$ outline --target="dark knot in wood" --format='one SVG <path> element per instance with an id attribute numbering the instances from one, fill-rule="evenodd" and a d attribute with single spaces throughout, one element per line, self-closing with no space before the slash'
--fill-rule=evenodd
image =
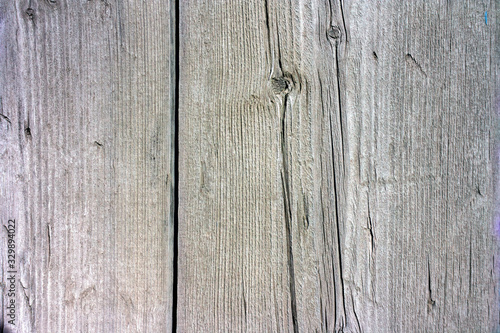
<path id="1" fill-rule="evenodd" d="M 286 93 L 289 89 L 289 84 L 285 77 L 276 77 L 271 79 L 271 83 L 273 91 L 275 94 L 279 94 L 284 92 Z"/>
<path id="2" fill-rule="evenodd" d="M 30 7 L 28 8 L 27 8 L 25 12 L 29 19 L 32 20 L 33 20 L 35 13 L 34 9 Z"/>
<path id="3" fill-rule="evenodd" d="M 337 26 L 332 26 L 328 29 L 327 34 L 330 38 L 336 39 L 339 39 L 341 35 L 341 31 L 339 27 Z"/>

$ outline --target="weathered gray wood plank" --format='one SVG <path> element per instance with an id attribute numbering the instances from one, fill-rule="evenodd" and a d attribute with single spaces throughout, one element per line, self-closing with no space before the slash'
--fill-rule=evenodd
<path id="1" fill-rule="evenodd" d="M 355 1 L 347 6 L 350 43 L 342 70 L 346 78 L 345 107 L 348 119 L 350 149 L 349 198 L 350 223 L 345 241 L 351 286 L 361 327 L 367 331 L 378 332 L 383 331 L 490 332 L 499 330 L 497 241 L 494 236 L 493 217 L 495 197 L 493 169 L 497 163 L 498 121 L 495 100 L 495 84 L 499 75 L 498 30 L 499 3 L 486 1 L 459 2 L 445 1 L 371 2 Z"/>
<path id="2" fill-rule="evenodd" d="M 172 40 L 169 1 L 3 1 L 0 5 L 0 96 L 1 100 L 0 187 L 2 202 L 0 209 L 2 224 L 6 225 L 9 219 L 16 219 L 16 324 L 14 332 L 163 332 L 171 330 L 172 306 L 172 154 Z M 1 240 L 2 280 L 5 284 L 7 234 L 2 226 Z M 8 301 L 3 284 L 2 300 L 5 307 Z"/>
<path id="3" fill-rule="evenodd" d="M 179 274 L 178 327 L 180 331 L 311 331 L 334 332 L 489 331 L 498 328 L 498 267 L 494 258 L 498 251 L 493 232 L 495 143 L 498 139 L 494 101 L 495 85 L 498 75 L 497 27 L 498 3 L 403 2 L 361 1 L 269 1 L 197 2 L 180 3 L 180 47 Z"/>
<path id="4" fill-rule="evenodd" d="M 181 4 L 180 120 L 179 257 L 179 328 L 183 331 L 225 331 L 325 331 L 343 327 L 355 320 L 350 295 L 346 295 L 342 267 L 342 250 L 345 192 L 342 132 L 346 120 L 340 111 L 338 93 L 337 60 L 341 52 L 340 41 L 328 35 L 330 25 L 343 25 L 339 5 L 331 9 L 325 5 L 303 2 L 242 1 L 229 4 L 194 2 Z"/>
<path id="5" fill-rule="evenodd" d="M 279 71 L 274 47 L 268 37 L 276 34 L 275 26 L 266 27 L 277 18 L 266 3 L 257 1 L 215 2 L 180 2 L 180 60 L 179 147 L 179 243 L 178 329 L 183 332 L 214 331 L 293 331 L 296 307 L 291 284 L 289 266 L 290 256 L 287 238 L 289 226 L 284 213 L 284 188 L 281 179 L 283 172 L 281 137 L 283 96 L 273 93 L 272 78 L 276 78 L 275 91 L 285 89 L 286 84 Z"/>

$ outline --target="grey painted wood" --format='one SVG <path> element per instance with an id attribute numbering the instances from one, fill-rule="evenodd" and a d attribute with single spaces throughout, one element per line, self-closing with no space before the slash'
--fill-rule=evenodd
<path id="1" fill-rule="evenodd" d="M 0 93 L 1 103 L 0 136 L 0 184 L 1 198 L 0 213 L 2 224 L 7 225 L 8 219 L 16 219 L 16 289 L 17 319 L 13 332 L 163 332 L 171 330 L 172 306 L 172 170 L 172 117 L 173 79 L 171 11 L 168 2 L 162 1 L 2 1 L 0 5 Z M 6 307 L 7 233 L 2 226 L 1 245 L 3 303 Z M 6 309 L 2 308 L 3 320 L 7 322 Z"/>
<path id="2" fill-rule="evenodd" d="M 266 1 L 198 1 L 180 2 L 179 205 L 179 233 L 178 330 L 184 332 L 210 331 L 379 332 L 488 332 L 499 328 L 497 243 L 494 234 L 496 144 L 498 139 L 494 84 L 498 81 L 498 2 L 400 1 Z"/>

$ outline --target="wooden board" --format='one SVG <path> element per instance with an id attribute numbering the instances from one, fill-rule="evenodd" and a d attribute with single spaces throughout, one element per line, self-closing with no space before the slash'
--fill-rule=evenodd
<path id="1" fill-rule="evenodd" d="M 360 325 L 372 331 L 492 332 L 499 329 L 497 240 L 493 234 L 493 219 L 495 195 L 493 169 L 497 163 L 498 121 L 495 103 L 495 82 L 498 75 L 498 2 L 394 2 L 377 3 L 355 2 L 348 6 L 351 45 L 344 69 L 347 77 L 346 101 L 350 138 L 350 221 L 344 247 L 351 249 L 347 258 Z"/>
<path id="2" fill-rule="evenodd" d="M 163 332 L 172 330 L 172 250 L 173 242 L 172 211 L 173 161 L 172 157 L 173 77 L 171 12 L 167 1 L 52 1 L 3 1 L 0 6 L 1 49 L 0 53 L 1 149 L 0 187 L 2 202 L 0 209 L 2 224 L 7 226 L 9 218 L 16 221 L 16 326 L 6 325 L 13 332 Z M 2 226 L 1 240 L 3 320 L 7 325 L 7 304 L 10 300 L 6 293 L 7 261 L 7 233 Z"/>
<path id="3" fill-rule="evenodd" d="M 389 1 L 266 1 L 200 1 L 180 2 L 179 203 L 179 269 L 178 330 L 185 332 L 207 331 L 380 332 L 445 331 L 492 331 L 499 324 L 497 244 L 493 233 L 495 144 L 498 140 L 494 99 L 498 74 L 497 29 L 498 2 L 476 2 L 472 3 Z"/>

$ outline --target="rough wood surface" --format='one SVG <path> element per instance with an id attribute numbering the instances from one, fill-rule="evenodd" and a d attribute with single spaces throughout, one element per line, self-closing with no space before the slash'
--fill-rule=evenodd
<path id="1" fill-rule="evenodd" d="M 180 331 L 406 332 L 421 331 L 451 332 L 492 331 L 499 326 L 497 249 L 493 224 L 495 143 L 498 136 L 494 101 L 495 83 L 498 73 L 498 2 L 400 1 L 266 1 L 182 1 L 180 8 L 179 201 L 179 272 L 178 327 Z"/>
<path id="2" fill-rule="evenodd" d="M 7 324 L 10 282 L 7 242 L 16 239 L 16 326 L 4 326 L 14 332 L 500 332 L 498 239 L 500 227 L 498 189 L 499 132 L 497 90 L 500 85 L 499 1 L 244 0 L 106 1 L 25 0 L 0 2 L 0 190 L 2 301 L 2 321 Z M 9 220 L 15 220 L 15 237 L 9 237 Z"/>
<path id="3" fill-rule="evenodd" d="M 171 330 L 172 306 L 172 148 L 172 50 L 170 8 L 167 1 L 18 1 L 0 2 L 0 107 L 0 163 L 1 219 L 4 226 L 10 218 L 16 220 L 16 326 L 6 325 L 12 332 L 163 332 Z M 2 227 L 1 240 L 3 320 L 7 325 L 7 264 L 7 231 Z"/>
<path id="4" fill-rule="evenodd" d="M 498 75 L 498 2 L 481 1 L 463 2 L 442 1 L 422 2 L 354 2 L 348 7 L 350 46 L 344 69 L 346 76 L 346 109 L 350 141 L 349 206 L 349 225 L 345 240 L 346 260 L 361 328 L 368 331 L 486 332 L 499 330 L 497 243 L 493 233 L 494 192 L 493 167 L 497 163 L 498 123 L 494 100 L 496 79 Z"/>

